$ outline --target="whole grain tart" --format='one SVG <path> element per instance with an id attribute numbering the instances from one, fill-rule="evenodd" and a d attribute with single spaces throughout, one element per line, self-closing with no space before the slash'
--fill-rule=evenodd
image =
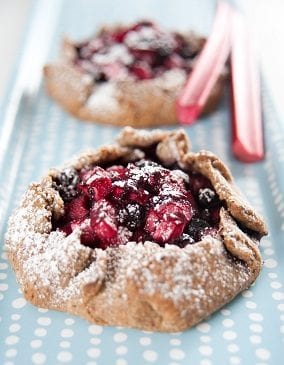
<path id="1" fill-rule="evenodd" d="M 115 144 L 82 154 L 62 169 L 53 169 L 39 182 L 30 185 L 20 205 L 11 216 L 6 237 L 7 254 L 26 299 L 37 306 L 72 313 L 97 324 L 133 327 L 148 330 L 171 332 L 183 330 L 194 325 L 230 301 L 239 293 L 250 286 L 258 276 L 262 263 L 258 245 L 259 239 L 268 232 L 262 219 L 241 196 L 234 184 L 228 168 L 214 155 L 208 151 L 191 152 L 188 138 L 183 130 L 169 132 L 160 130 L 148 131 L 126 127 L 122 131 Z"/>
<path id="2" fill-rule="evenodd" d="M 149 21 L 143 21 L 127 26 L 102 27 L 93 37 L 81 42 L 74 42 L 68 39 L 63 40 L 61 59 L 44 67 L 45 84 L 48 94 L 55 100 L 67 111 L 79 119 L 123 126 L 128 125 L 138 127 L 165 125 L 177 123 L 175 102 L 191 71 L 204 44 L 205 39 L 191 32 L 185 33 L 175 32 L 164 29 Z M 220 76 L 213 89 L 204 108 L 204 114 L 212 111 L 218 103 L 223 92 L 224 77 Z"/>

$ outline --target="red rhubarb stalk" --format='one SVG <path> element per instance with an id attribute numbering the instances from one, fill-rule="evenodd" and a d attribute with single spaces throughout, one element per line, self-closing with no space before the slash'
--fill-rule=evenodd
<path id="1" fill-rule="evenodd" d="M 232 129 L 233 139 L 232 150 L 235 157 L 244 162 L 254 162 L 264 159 L 264 142 L 261 109 L 260 84 L 258 68 L 249 31 L 242 15 L 236 12 L 233 17 L 231 43 L 232 41 L 231 58 L 231 79 L 232 101 Z"/>
<path id="2" fill-rule="evenodd" d="M 208 39 L 201 52 L 184 88 L 181 93 L 177 101 L 177 115 L 179 122 L 187 124 L 192 124 L 199 116 L 207 100 L 210 93 L 222 71 L 229 54 L 230 48 L 230 33 L 232 8 L 225 1 L 219 1 L 213 27 L 213 28 Z"/>

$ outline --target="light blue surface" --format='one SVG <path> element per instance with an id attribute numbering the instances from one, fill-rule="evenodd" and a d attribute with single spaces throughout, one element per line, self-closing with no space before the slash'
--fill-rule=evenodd
<path id="1" fill-rule="evenodd" d="M 257 210 L 263 214 L 269 226 L 270 236 L 262 240 L 261 246 L 264 262 L 262 273 L 256 284 L 202 324 L 193 329 L 177 334 L 158 334 L 120 328 L 103 328 L 99 326 L 90 326 L 86 321 L 53 311 L 43 312 L 23 301 L 11 269 L 3 252 L 0 258 L 0 364 L 73 364 L 140 365 L 144 364 L 175 365 L 179 364 L 222 365 L 281 364 L 283 359 L 284 321 L 283 263 L 284 217 L 283 183 L 284 179 L 284 134 L 270 101 L 268 92 L 264 89 L 263 96 L 267 157 L 264 162 L 252 165 L 245 165 L 234 160 L 230 153 L 230 135 L 228 101 L 226 97 L 218 110 L 192 127 L 186 129 L 191 139 L 194 150 L 208 149 L 216 153 L 229 165 L 238 185 Z M 21 86 L 18 82 L 21 68 L 19 63 L 19 69 L 14 78 L 0 125 L 0 137 L 7 136 L 8 148 L 0 172 L 0 232 L 2 243 L 8 217 L 30 182 L 38 179 L 50 167 L 60 165 L 77 152 L 113 141 L 119 128 L 103 127 L 80 122 L 66 114 L 47 97 L 41 87 L 29 90 L 29 79 L 34 80 L 32 73 Z M 49 59 L 56 55 L 59 41 L 63 33 L 79 38 L 90 34 L 98 24 L 116 21 L 128 21 L 139 18 L 151 17 L 169 26 L 196 29 L 202 33 L 209 32 L 214 6 L 212 1 L 162 1 L 152 0 L 136 2 L 106 1 L 54 1 L 40 1 L 40 6 L 35 6 L 35 18 L 44 6 L 54 7 L 55 16 L 61 10 L 55 22 L 57 28 L 49 30 L 54 36 L 45 44 Z M 35 29 L 31 29 L 26 39 L 27 45 L 32 37 L 36 39 Z M 18 89 L 19 97 L 13 98 Z M 39 37 L 38 42 L 46 41 Z"/>

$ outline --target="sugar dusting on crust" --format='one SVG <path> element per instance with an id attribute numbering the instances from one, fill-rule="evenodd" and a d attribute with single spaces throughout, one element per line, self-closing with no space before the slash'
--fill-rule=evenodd
<path id="1" fill-rule="evenodd" d="M 112 82 L 107 82 L 109 83 L 103 83 L 105 84 L 95 86 L 92 93 L 87 101 L 87 106 L 93 110 L 99 110 L 115 112 L 119 110 L 119 104 L 117 98 L 116 91 L 117 93 L 117 88 L 116 83 Z"/>
<path id="2" fill-rule="evenodd" d="M 96 284 L 110 309 L 118 299 L 130 304 L 134 297 L 128 296 L 130 284 L 135 286 L 138 296 L 149 298 L 159 296 L 172 302 L 177 307 L 181 305 L 183 315 L 188 316 L 188 300 L 194 304 L 194 310 L 200 318 L 217 308 L 214 303 L 222 304 L 248 285 L 255 278 L 250 267 L 244 262 L 233 257 L 226 249 L 220 236 L 213 238 L 207 235 L 202 241 L 181 249 L 173 244 L 162 247 L 152 242 L 137 243 L 133 242 L 104 250 L 87 248 L 80 243 L 80 229 L 75 230 L 68 238 L 61 232 L 52 230 L 51 215 L 61 216 L 63 209 L 63 202 L 58 193 L 52 187 L 51 177 L 47 177 L 39 184 L 31 184 L 19 207 L 10 218 L 6 241 L 7 252 L 20 284 L 27 297 L 38 305 L 56 309 L 65 310 L 82 315 L 83 297 L 82 288 L 89 284 Z"/>
<path id="3" fill-rule="evenodd" d="M 64 233 L 57 231 L 51 232 L 51 217 L 54 206 L 54 201 L 59 195 L 54 191 L 53 200 L 45 200 L 41 195 L 43 191 L 42 186 L 29 189 L 23 200 L 20 208 L 16 210 L 9 222 L 9 229 L 6 235 L 6 244 L 9 256 L 13 262 L 17 262 L 16 269 L 17 277 L 21 285 L 25 288 L 33 287 L 37 292 L 38 298 L 47 304 L 47 300 L 52 305 L 60 304 L 61 307 L 77 301 L 81 302 L 82 298 L 80 294 L 81 287 L 89 283 L 105 280 L 106 290 L 108 294 L 108 301 L 112 303 L 113 292 L 124 292 L 123 298 L 128 299 L 125 293 L 128 281 L 133 281 L 140 292 L 150 296 L 158 292 L 165 298 L 177 303 L 189 297 L 195 298 L 196 303 L 205 299 L 208 294 L 203 290 L 211 275 L 222 286 L 234 285 L 233 281 L 238 270 L 238 278 L 235 284 L 238 287 L 248 280 L 249 273 L 244 264 L 234 262 L 229 258 L 223 245 L 218 241 L 208 236 L 206 249 L 198 243 L 182 249 L 174 245 L 167 245 L 163 248 L 155 243 L 149 242 L 142 243 L 130 242 L 125 245 L 114 248 L 109 248 L 105 251 L 98 249 L 93 250 L 80 244 L 80 231 L 76 230 L 70 235 L 66 237 Z M 207 266 L 208 259 L 216 261 L 216 271 L 212 274 Z M 192 276 L 197 271 L 202 284 L 196 286 L 192 280 Z"/>
<path id="4" fill-rule="evenodd" d="M 159 294 L 165 298 L 170 300 L 177 305 L 181 302 L 189 298 L 195 301 L 197 308 L 207 299 L 218 295 L 218 289 L 230 287 L 230 290 L 239 290 L 249 279 L 250 273 L 245 263 L 234 259 L 226 250 L 220 240 L 208 236 L 201 242 L 193 245 L 189 245 L 182 249 L 174 245 L 168 245 L 161 247 L 155 243 L 151 242 L 140 243 L 130 242 L 127 245 L 118 247 L 114 253 L 112 249 L 106 249 L 110 256 L 115 255 L 116 259 L 116 265 L 114 266 L 115 280 L 109 283 L 112 288 L 112 290 L 119 291 L 126 287 L 129 281 L 133 281 L 141 293 L 148 296 L 151 296 Z M 217 284 L 211 292 L 206 291 L 207 284 L 213 281 Z M 209 259 L 215 268 L 214 272 L 212 272 L 212 266 L 208 265 Z M 198 283 L 195 282 L 195 274 L 198 273 Z M 107 298 L 111 303 L 112 297 L 111 295 Z"/>
<path id="5" fill-rule="evenodd" d="M 186 80 L 186 75 L 185 71 L 179 69 L 167 70 L 162 76 L 161 76 L 154 79 L 138 81 L 132 80 L 130 77 L 121 82 L 121 80 L 95 85 L 92 92 L 86 102 L 87 107 L 94 111 L 113 112 L 119 112 L 121 106 L 119 104 L 119 97 L 121 94 L 121 86 L 126 85 L 131 88 L 136 92 L 137 88 L 141 88 L 141 92 L 149 91 L 154 94 L 162 90 L 173 93 L 175 96 Z"/>

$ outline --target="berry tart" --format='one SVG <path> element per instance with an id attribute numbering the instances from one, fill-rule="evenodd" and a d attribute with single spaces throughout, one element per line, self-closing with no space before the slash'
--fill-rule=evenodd
<path id="1" fill-rule="evenodd" d="M 157 331 L 179 331 L 191 327 L 221 307 L 254 282 L 260 271 L 262 262 L 258 246 L 259 239 L 268 232 L 262 219 L 243 199 L 235 187 L 230 173 L 224 164 L 210 152 L 204 151 L 194 153 L 190 151 L 188 138 L 183 130 L 171 132 L 156 130 L 150 132 L 126 127 L 119 136 L 116 144 L 83 154 L 61 170 L 53 169 L 39 182 L 30 185 L 19 207 L 10 218 L 6 239 L 7 254 L 26 299 L 40 307 L 64 311 L 78 315 L 94 323 L 105 325 L 125 326 Z"/>
<path id="2" fill-rule="evenodd" d="M 82 42 L 73 42 L 67 39 L 63 42 L 61 59 L 54 63 L 46 65 L 44 69 L 45 83 L 48 94 L 66 110 L 80 119 L 122 126 L 130 125 L 136 127 L 140 127 L 173 124 L 177 122 L 175 102 L 193 67 L 197 57 L 206 40 L 192 33 L 184 34 L 163 29 L 148 21 L 142 21 L 128 26 L 105 27 L 92 37 Z M 212 111 L 218 103 L 223 91 L 224 77 L 220 76 L 204 108 L 204 114 Z"/>

